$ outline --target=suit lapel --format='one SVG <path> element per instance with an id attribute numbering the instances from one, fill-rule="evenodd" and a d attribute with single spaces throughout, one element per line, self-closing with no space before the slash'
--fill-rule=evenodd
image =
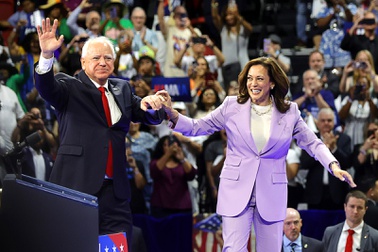
<path id="1" fill-rule="evenodd" d="M 272 98 L 273 102 L 272 115 L 270 129 L 270 136 L 267 142 L 263 148 L 261 152 L 261 156 L 262 155 L 271 150 L 277 143 L 279 141 L 283 131 L 284 130 L 286 125 L 286 121 L 284 119 L 285 114 L 280 113 L 276 107 L 274 103 L 274 100 Z"/>
<path id="2" fill-rule="evenodd" d="M 107 121 L 104 109 L 102 103 L 101 94 L 99 90 L 97 89 L 93 83 L 89 78 L 84 72 L 85 71 L 80 71 L 78 75 L 78 79 L 84 84 L 87 89 L 88 87 L 88 92 L 89 92 L 93 102 L 99 114 L 102 118 L 105 124 L 107 125 Z"/>
<path id="3" fill-rule="evenodd" d="M 367 240 L 369 236 L 369 230 L 366 224 L 364 224 L 362 230 L 360 244 L 360 251 L 365 251 L 365 247 Z"/>
<path id="4" fill-rule="evenodd" d="M 242 137 L 242 138 L 252 151 L 256 154 L 258 154 L 258 151 L 254 141 L 252 137 L 251 130 L 251 121 L 250 123 L 251 115 L 251 103 L 249 99 L 246 103 L 242 104 L 238 104 L 238 106 L 236 106 L 236 112 L 232 118 L 236 127 L 236 129 Z"/>

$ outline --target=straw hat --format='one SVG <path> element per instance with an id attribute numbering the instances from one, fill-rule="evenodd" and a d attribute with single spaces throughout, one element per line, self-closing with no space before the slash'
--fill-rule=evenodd
<path id="1" fill-rule="evenodd" d="M 122 0 L 110 0 L 106 2 L 103 6 L 102 11 L 105 11 L 109 6 L 113 4 L 117 4 L 119 5 L 121 9 L 121 12 L 124 16 L 125 14 L 125 13 L 128 9 L 126 5 L 124 4 Z"/>
<path id="2" fill-rule="evenodd" d="M 39 6 L 39 9 L 44 10 L 45 10 L 45 13 L 50 11 L 53 7 L 59 7 L 61 9 L 61 13 L 64 17 L 67 16 L 68 12 L 68 11 L 65 6 L 64 3 L 61 2 L 61 0 L 48 0 L 46 4 Z"/>

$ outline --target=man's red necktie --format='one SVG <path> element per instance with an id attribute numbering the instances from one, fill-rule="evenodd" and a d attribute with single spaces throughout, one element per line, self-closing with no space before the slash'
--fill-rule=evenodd
<path id="1" fill-rule="evenodd" d="M 108 100 L 105 93 L 105 89 L 104 87 L 100 87 L 98 88 L 101 93 L 101 95 L 103 106 L 106 116 L 107 121 L 109 128 L 112 124 L 111 120 L 111 116 Z M 106 175 L 110 178 L 114 177 L 113 176 L 113 160 L 112 145 L 110 140 L 109 139 L 108 157 L 106 167 Z"/>
<path id="2" fill-rule="evenodd" d="M 345 252 L 352 252 L 353 242 L 353 238 L 354 230 L 350 229 L 349 228 L 348 233 L 345 249 Z"/>

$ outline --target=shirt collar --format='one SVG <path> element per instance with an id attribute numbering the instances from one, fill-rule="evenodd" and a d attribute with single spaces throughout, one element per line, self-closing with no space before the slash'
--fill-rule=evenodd
<path id="1" fill-rule="evenodd" d="M 88 77 L 90 79 L 97 89 L 100 87 L 101 87 L 101 85 L 97 83 L 97 82 L 92 79 Z M 107 90 L 109 90 L 108 85 L 109 87 L 109 84 L 108 79 L 105 84 L 102 86 Z"/>
<path id="2" fill-rule="evenodd" d="M 362 221 L 359 225 L 354 228 L 350 228 L 345 220 L 344 225 L 342 231 L 345 232 L 346 232 L 350 229 L 354 230 L 355 232 L 356 233 L 360 235 L 361 235 L 363 226 L 364 225 L 364 221 Z"/>
<path id="3" fill-rule="evenodd" d="M 283 237 L 283 239 L 284 247 L 288 247 L 290 245 L 288 244 L 294 243 L 298 244 L 296 245 L 302 247 L 301 240 L 301 234 L 299 234 L 298 238 L 294 241 L 289 240 L 286 236 L 285 234 Z"/>

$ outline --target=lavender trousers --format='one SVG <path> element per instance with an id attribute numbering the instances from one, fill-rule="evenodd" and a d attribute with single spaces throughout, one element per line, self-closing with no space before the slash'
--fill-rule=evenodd
<path id="1" fill-rule="evenodd" d="M 256 206 L 255 202 L 254 191 L 250 202 L 245 209 L 240 215 L 232 217 L 222 216 L 222 232 L 224 244 L 222 252 L 247 252 L 247 246 L 250 236 L 251 228 L 253 222 L 256 238 L 256 252 L 280 252 L 282 248 L 283 230 L 283 221 L 273 222 L 269 222 L 262 219 Z"/>

